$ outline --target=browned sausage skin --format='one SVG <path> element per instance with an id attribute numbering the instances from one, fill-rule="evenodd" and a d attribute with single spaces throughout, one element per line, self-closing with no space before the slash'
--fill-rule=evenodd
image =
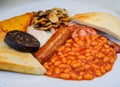
<path id="1" fill-rule="evenodd" d="M 108 43 L 115 51 L 116 53 L 120 53 L 120 45 L 116 43 L 109 40 Z"/>
<path id="2" fill-rule="evenodd" d="M 64 44 L 66 40 L 67 40 L 71 37 L 72 31 L 72 26 L 70 27 L 62 27 L 56 31 L 46 43 L 35 53 L 35 56 L 38 61 L 43 64 L 45 61 L 49 60 L 49 59 L 54 53 L 58 48 L 60 46 Z"/>

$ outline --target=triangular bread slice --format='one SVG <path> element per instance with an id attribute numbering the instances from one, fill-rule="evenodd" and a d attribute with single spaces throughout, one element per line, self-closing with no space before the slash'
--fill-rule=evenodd
<path id="1" fill-rule="evenodd" d="M 25 53 L 17 51 L 7 46 L 8 45 L 4 42 L 1 42 L 0 45 L 0 70 L 5 70 L 17 72 L 22 73 L 32 74 L 36 74 L 40 75 L 45 74 L 46 70 L 33 56 L 31 53 Z"/>
<path id="2" fill-rule="evenodd" d="M 77 14 L 76 15 L 72 17 L 72 19 L 74 22 L 78 22 L 78 23 L 92 27 L 97 29 L 98 30 L 102 31 L 110 35 L 119 40 L 120 40 L 120 19 L 108 13 L 100 12 L 90 12 L 92 13 Z"/>
<path id="3" fill-rule="evenodd" d="M 3 31 L 8 32 L 8 31 L 17 30 L 26 31 L 27 28 L 30 24 L 33 17 L 33 13 L 26 13 L 24 14 L 10 18 L 2 21 L 0 21 L 0 27 Z"/>

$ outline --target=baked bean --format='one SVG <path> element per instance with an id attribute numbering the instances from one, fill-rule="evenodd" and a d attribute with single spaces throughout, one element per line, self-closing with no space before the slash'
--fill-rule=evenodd
<path id="1" fill-rule="evenodd" d="M 47 71 L 46 75 L 50 76 L 51 74 L 52 76 L 52 72 L 51 71 Z"/>
<path id="2" fill-rule="evenodd" d="M 84 79 L 89 80 L 91 80 L 95 77 L 93 75 L 89 74 L 85 74 L 84 77 Z"/>
<path id="3" fill-rule="evenodd" d="M 66 68 L 67 65 L 65 64 L 59 64 L 59 66 L 58 67 L 62 69 Z"/>
<path id="4" fill-rule="evenodd" d="M 99 77 L 111 70 L 114 63 L 117 57 L 115 50 L 107 44 L 107 38 L 101 36 L 95 35 L 90 35 L 86 36 L 83 36 L 75 37 L 66 41 L 65 45 L 59 47 L 55 54 L 52 56 L 51 60 L 48 61 L 44 63 L 44 67 L 48 70 L 47 71 L 46 75 L 49 76 L 57 78 L 67 79 L 74 80 L 91 80 L 97 77 Z"/>
<path id="5" fill-rule="evenodd" d="M 82 76 L 78 76 L 77 79 L 78 80 L 82 80 L 84 78 Z"/>
<path id="6" fill-rule="evenodd" d="M 104 57 L 103 62 L 109 62 L 109 57 L 105 56 L 107 57 Z"/>
<path id="7" fill-rule="evenodd" d="M 97 69 L 99 70 L 95 70 L 95 72 L 97 76 L 101 76 L 102 75 L 101 70 Z"/>
<path id="8" fill-rule="evenodd" d="M 49 69 L 49 67 L 48 63 L 44 63 L 44 67 L 47 69 Z"/>
<path id="9" fill-rule="evenodd" d="M 77 73 L 72 72 L 71 74 L 70 72 L 71 79 L 76 80 L 78 75 L 75 74 Z"/>
<path id="10" fill-rule="evenodd" d="M 55 74 L 60 74 L 60 68 L 56 67 L 55 70 Z"/>
<path id="11" fill-rule="evenodd" d="M 84 67 L 84 69 L 87 69 L 85 70 L 90 69 L 91 66 L 89 64 L 85 64 Z"/>
<path id="12" fill-rule="evenodd" d="M 61 58 L 63 63 L 66 63 L 67 61 L 66 57 L 63 57 Z"/>
<path id="13" fill-rule="evenodd" d="M 54 65 L 57 66 L 63 62 L 61 61 L 58 61 L 54 62 Z"/>
<path id="14" fill-rule="evenodd" d="M 110 57 L 110 63 L 113 64 L 116 59 L 114 57 Z"/>
<path id="15" fill-rule="evenodd" d="M 61 73 L 60 76 L 61 78 L 66 79 L 70 79 L 70 75 L 65 73 Z"/>
<path id="16" fill-rule="evenodd" d="M 67 67 L 64 71 L 64 73 L 69 73 L 70 71 L 69 67 L 68 69 Z"/>
<path id="17" fill-rule="evenodd" d="M 103 75 L 104 73 L 105 75 L 106 71 L 104 67 L 100 67 L 100 70 Z"/>

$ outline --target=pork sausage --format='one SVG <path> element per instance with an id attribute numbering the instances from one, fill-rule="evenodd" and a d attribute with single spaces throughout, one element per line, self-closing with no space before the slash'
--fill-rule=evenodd
<path id="1" fill-rule="evenodd" d="M 115 51 L 116 53 L 120 53 L 120 45 L 116 43 L 109 40 L 108 43 Z"/>
<path id="2" fill-rule="evenodd" d="M 62 27 L 56 31 L 46 43 L 35 53 L 35 58 L 42 64 L 48 60 L 50 59 L 50 58 L 58 48 L 59 47 L 65 43 L 66 41 L 67 40 L 71 37 L 72 33 L 72 29 L 73 31 L 72 27 L 73 26 L 69 27 Z"/>

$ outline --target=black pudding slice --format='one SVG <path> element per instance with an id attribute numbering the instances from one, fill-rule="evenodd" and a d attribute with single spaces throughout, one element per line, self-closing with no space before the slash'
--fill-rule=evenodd
<path id="1" fill-rule="evenodd" d="M 40 45 L 40 42 L 33 36 L 25 32 L 20 31 L 16 30 L 12 31 L 11 31 L 7 33 L 4 40 L 8 45 L 16 50 L 24 52 L 35 52 L 39 49 Z"/>

